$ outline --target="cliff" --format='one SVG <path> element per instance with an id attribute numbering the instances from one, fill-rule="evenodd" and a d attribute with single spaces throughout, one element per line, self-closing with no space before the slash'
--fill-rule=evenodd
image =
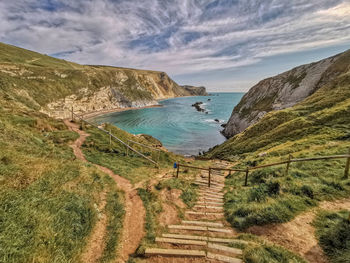
<path id="1" fill-rule="evenodd" d="M 182 85 L 184 86 L 180 86 L 195 96 L 208 96 L 208 92 L 207 94 L 206 89 L 204 86 L 199 86 L 199 87 L 187 85 Z"/>
<path id="2" fill-rule="evenodd" d="M 205 88 L 185 88 L 180 86 L 175 82 L 164 72 L 142 70 L 104 66 L 80 65 L 16 47 L 0 43 L 0 92 L 9 99 L 20 101 L 24 107 L 37 110 L 57 118 L 64 118 L 69 116 L 69 112 L 73 105 L 75 113 L 87 113 L 104 110 L 110 110 L 128 107 L 139 107 L 157 104 L 156 100 L 182 96 L 191 96 L 205 93 Z"/>
<path id="3" fill-rule="evenodd" d="M 332 153 L 336 152 L 344 154 L 349 149 L 342 149 L 350 146 L 350 50 L 334 57 L 308 66 L 297 67 L 296 70 L 304 69 L 309 70 L 318 68 L 322 63 L 328 67 L 319 77 L 320 72 L 318 70 L 315 76 L 309 75 L 300 82 L 304 83 L 308 79 L 319 79 L 318 83 L 311 85 L 316 90 L 308 89 L 311 94 L 304 99 L 298 98 L 298 100 L 303 100 L 288 108 L 287 104 L 277 105 L 271 102 L 265 104 L 270 111 L 266 114 L 267 110 L 255 112 L 251 111 L 246 114 L 247 118 L 261 114 L 262 117 L 256 118 L 253 123 L 242 132 L 232 137 L 222 144 L 215 147 L 206 153 L 206 157 L 234 160 L 249 155 L 254 160 L 282 156 L 295 152 L 309 156 L 314 152 L 314 155 L 319 155 L 330 149 L 334 149 Z M 231 134 L 238 132 L 237 127 L 241 122 L 234 120 L 235 116 L 240 117 L 246 104 L 251 105 L 249 109 L 255 106 L 250 103 L 258 103 L 265 100 L 265 94 L 271 94 L 266 90 L 260 90 L 255 87 L 260 96 L 259 100 L 251 91 L 245 95 L 240 104 L 236 107 L 230 120 L 231 126 L 236 128 Z M 283 74 L 275 78 L 264 81 L 272 82 L 282 78 Z M 290 96 L 283 101 L 291 101 Z M 287 107 L 276 111 L 274 107 L 278 108 Z M 281 89 L 278 96 L 285 90 Z"/>
<path id="4" fill-rule="evenodd" d="M 270 78 L 264 79 L 254 86 L 244 95 L 239 104 L 235 107 L 229 120 L 223 132 L 224 135 L 229 138 L 243 131 L 248 127 L 260 120 L 265 114 L 271 111 L 279 110 L 291 107 L 302 101 L 314 93 L 326 83 L 331 81 L 343 72 L 338 72 L 331 69 L 340 57 L 348 56 L 349 51 L 326 59 L 313 63 L 297 67 L 291 70 Z"/>

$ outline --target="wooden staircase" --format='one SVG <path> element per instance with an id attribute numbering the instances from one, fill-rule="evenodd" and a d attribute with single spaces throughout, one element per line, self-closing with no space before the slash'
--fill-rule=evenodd
<path id="1" fill-rule="evenodd" d="M 156 238 L 157 248 L 146 248 L 145 255 L 154 259 L 152 262 L 217 262 L 242 263 L 242 250 L 230 247 L 227 245 L 232 242 L 245 244 L 245 241 L 234 239 L 235 234 L 224 219 L 223 208 L 223 197 L 224 177 L 220 171 L 216 170 L 211 174 L 211 186 L 208 188 L 208 174 L 204 171 L 198 175 L 195 182 L 199 185 L 199 197 L 196 204 L 192 209 L 185 212 L 185 220 L 182 220 L 181 224 L 167 226 L 167 232 Z"/>

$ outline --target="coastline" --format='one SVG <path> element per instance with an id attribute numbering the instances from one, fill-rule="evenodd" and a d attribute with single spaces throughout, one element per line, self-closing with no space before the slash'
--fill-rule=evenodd
<path id="1" fill-rule="evenodd" d="M 148 108 L 152 108 L 163 107 L 163 106 L 159 104 L 155 104 L 155 105 L 144 106 L 140 107 L 131 107 L 121 108 L 117 108 L 106 110 L 97 111 L 88 113 L 82 114 L 80 116 L 85 119 L 89 119 L 102 115 L 110 113 L 121 112 L 129 110 L 135 110 Z"/>

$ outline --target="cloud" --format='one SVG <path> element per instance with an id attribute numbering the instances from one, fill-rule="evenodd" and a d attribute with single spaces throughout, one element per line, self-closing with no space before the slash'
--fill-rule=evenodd
<path id="1" fill-rule="evenodd" d="M 257 0 L 253 1 L 239 0 L 187 0 L 74 0 L 1 0 L 0 5 L 0 41 L 16 45 L 43 53 L 85 64 L 104 64 L 166 71 L 172 75 L 192 74 L 237 68 L 257 63 L 265 58 L 277 55 L 342 44 L 350 42 L 350 3 L 345 0 Z"/>

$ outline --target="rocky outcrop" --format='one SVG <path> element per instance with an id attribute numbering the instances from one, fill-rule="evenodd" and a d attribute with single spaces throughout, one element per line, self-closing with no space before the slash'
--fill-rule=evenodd
<path id="1" fill-rule="evenodd" d="M 233 136 L 245 130 L 245 129 L 259 120 L 267 113 L 271 111 L 278 110 L 291 107 L 309 96 L 321 87 L 324 83 L 328 82 L 333 78 L 340 73 L 333 69 L 329 70 L 332 66 L 344 53 L 313 63 L 297 67 L 291 70 L 270 78 L 261 81 L 250 89 L 243 97 L 238 105 L 234 109 L 230 118 L 222 133 L 228 138 Z"/>
<path id="2" fill-rule="evenodd" d="M 184 86 L 180 86 L 183 88 L 193 95 L 194 96 L 208 96 L 208 92 L 207 94 L 206 89 L 204 86 L 199 86 L 199 87 L 187 85 L 182 85 Z"/>

